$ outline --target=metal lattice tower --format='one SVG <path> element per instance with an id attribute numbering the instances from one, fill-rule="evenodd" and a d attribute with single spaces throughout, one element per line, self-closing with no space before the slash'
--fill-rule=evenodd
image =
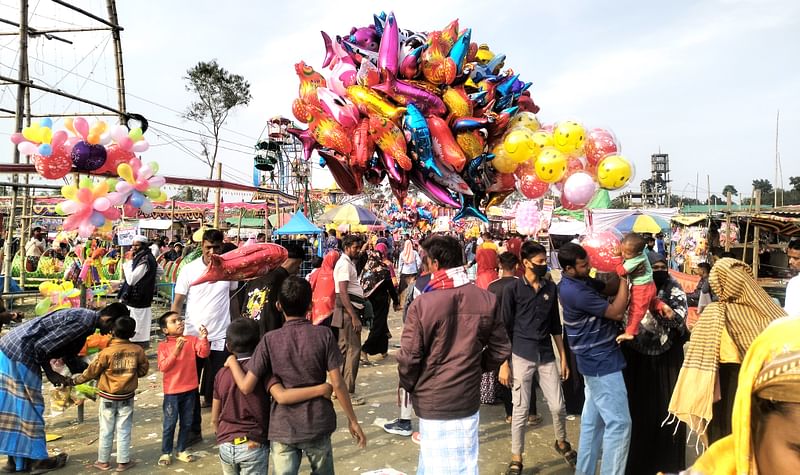
<path id="1" fill-rule="evenodd" d="M 669 154 L 651 154 L 651 177 L 641 182 L 642 201 L 646 204 L 658 207 L 669 206 L 669 202 L 671 191 L 670 180 Z"/>
<path id="2" fill-rule="evenodd" d="M 266 140 L 260 141 L 256 146 L 256 155 L 254 159 L 254 185 L 278 190 L 298 197 L 301 203 L 305 202 L 307 198 L 310 176 L 310 163 L 304 159 L 302 143 L 293 135 L 286 130 L 296 126 L 291 120 L 284 117 L 274 117 L 267 122 L 267 133 Z"/>

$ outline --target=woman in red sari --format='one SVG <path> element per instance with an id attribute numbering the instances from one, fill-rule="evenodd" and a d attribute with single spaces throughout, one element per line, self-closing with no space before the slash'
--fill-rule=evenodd
<path id="1" fill-rule="evenodd" d="M 496 251 L 492 249 L 480 248 L 476 254 L 477 271 L 475 284 L 480 288 L 484 289 L 488 289 L 489 284 L 498 278 L 497 266 L 498 268 L 498 256 Z"/>
<path id="2" fill-rule="evenodd" d="M 311 320 L 314 325 L 324 324 L 328 326 L 335 307 L 335 284 L 333 275 L 334 267 L 340 256 L 338 251 L 331 250 L 324 256 L 322 264 L 319 270 L 313 273 L 310 280 L 313 302 Z"/>

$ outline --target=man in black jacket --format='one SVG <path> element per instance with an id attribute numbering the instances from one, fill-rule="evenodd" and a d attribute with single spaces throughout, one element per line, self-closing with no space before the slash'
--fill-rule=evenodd
<path id="1" fill-rule="evenodd" d="M 133 258 L 123 264 L 124 282 L 120 291 L 120 300 L 127 305 L 131 316 L 136 322 L 136 334 L 129 340 L 147 349 L 150 344 L 150 332 L 152 316 L 152 311 L 151 307 L 159 275 L 164 272 L 157 263 L 148 246 L 148 239 L 144 236 L 138 235 L 133 238 L 132 252 Z"/>

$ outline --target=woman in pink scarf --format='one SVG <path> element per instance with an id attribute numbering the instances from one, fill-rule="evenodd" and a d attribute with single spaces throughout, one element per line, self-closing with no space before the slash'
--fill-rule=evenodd
<path id="1" fill-rule="evenodd" d="M 498 278 L 497 265 L 497 253 L 494 249 L 480 248 L 476 254 L 477 271 L 475 285 L 482 289 L 488 289 L 489 284 Z"/>
<path id="2" fill-rule="evenodd" d="M 315 326 L 329 320 L 335 308 L 335 284 L 333 275 L 334 267 L 340 256 L 338 251 L 331 250 L 324 256 L 321 268 L 311 276 L 310 282 L 312 289 L 312 294 L 313 300 L 311 321 Z"/>

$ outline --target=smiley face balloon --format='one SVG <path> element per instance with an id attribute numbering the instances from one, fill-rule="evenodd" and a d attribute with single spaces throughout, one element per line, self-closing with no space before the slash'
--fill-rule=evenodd
<path id="1" fill-rule="evenodd" d="M 533 132 L 537 131 L 542 127 L 538 119 L 534 113 L 526 111 L 521 111 L 514 115 L 510 120 L 507 127 L 510 130 L 522 127 L 526 128 Z"/>
<path id="2" fill-rule="evenodd" d="M 521 163 L 535 157 L 536 153 L 539 151 L 533 140 L 533 133 L 528 128 L 521 128 L 512 130 L 506 133 L 501 145 L 507 157 L 516 163 Z"/>
<path id="3" fill-rule="evenodd" d="M 579 123 L 572 121 L 565 121 L 557 123 L 553 131 L 553 138 L 555 147 L 561 152 L 568 155 L 581 155 L 583 151 L 586 133 L 584 127 Z"/>
<path id="4" fill-rule="evenodd" d="M 600 186 L 608 190 L 616 190 L 623 187 L 633 178 L 635 171 L 632 163 L 627 159 L 619 155 L 610 155 L 601 160 L 597 168 L 597 181 Z"/>
<path id="5" fill-rule="evenodd" d="M 535 171 L 539 179 L 547 183 L 555 183 L 561 180 L 567 171 L 567 157 L 560 151 L 553 147 L 545 147 L 541 152 L 535 163 Z"/>

